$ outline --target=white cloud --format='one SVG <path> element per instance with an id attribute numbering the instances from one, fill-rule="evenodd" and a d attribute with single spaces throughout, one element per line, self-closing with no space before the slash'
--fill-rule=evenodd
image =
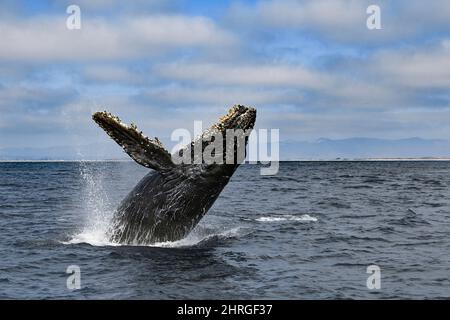
<path id="1" fill-rule="evenodd" d="M 266 65 L 226 64 L 202 63 L 194 63 L 190 64 L 184 63 L 175 63 L 156 66 L 155 71 L 162 76 L 172 79 L 183 81 L 193 81 L 197 83 L 210 84 L 235 85 L 260 86 L 304 87 L 305 88 L 323 88 L 329 81 L 329 77 L 318 72 L 311 71 L 299 65 L 266 64 Z"/>
<path id="2" fill-rule="evenodd" d="M 332 108 L 366 108 L 370 107 L 385 108 L 393 104 L 397 105 L 405 97 L 394 88 L 387 86 L 384 81 L 378 82 L 369 79 L 368 69 L 345 70 L 359 74 L 356 78 L 345 74 L 333 73 L 328 73 L 301 66 L 297 64 L 281 64 L 275 63 L 262 65 L 242 64 L 221 64 L 201 63 L 185 64 L 166 64 L 155 67 L 157 73 L 168 80 L 194 85 L 190 91 L 181 92 L 177 91 L 176 95 L 181 101 L 188 100 L 194 96 L 202 100 L 207 97 L 211 99 L 215 96 L 218 102 L 221 97 L 234 97 L 233 93 L 241 94 L 241 100 L 248 98 L 256 103 L 266 105 L 289 104 L 302 105 L 310 102 L 309 108 L 319 107 Z M 304 99 L 302 98 L 310 92 L 315 92 L 314 98 Z M 204 90 L 211 85 L 216 87 Z"/>
<path id="3" fill-rule="evenodd" d="M 151 88 L 142 93 L 147 100 L 163 105 L 169 105 L 174 107 L 191 106 L 201 106 L 216 107 L 219 109 L 236 104 L 252 105 L 271 104 L 297 104 L 303 100 L 302 94 L 295 90 L 268 88 L 264 89 L 247 87 L 233 86 L 191 86 L 170 85 L 162 87 L 156 88 Z"/>
<path id="4" fill-rule="evenodd" d="M 91 65 L 93 66 L 86 67 L 83 72 L 83 76 L 87 79 L 91 81 L 98 82 L 118 82 L 133 83 L 139 80 L 137 75 L 128 69 L 127 68 L 115 65 Z"/>
<path id="5" fill-rule="evenodd" d="M 330 29 L 345 30 L 359 24 L 365 27 L 366 13 L 367 5 L 362 1 L 332 0 L 296 1 L 289 1 L 277 1 L 261 2 L 258 7 L 258 11 L 262 19 L 267 23 L 280 26 L 301 27 L 306 27 L 310 26 L 315 28 L 324 29 Z"/>
<path id="6" fill-rule="evenodd" d="M 450 41 L 442 41 L 438 46 L 431 46 L 398 50 L 384 50 L 375 56 L 374 61 L 371 65 L 370 71 L 376 74 L 386 82 L 394 86 L 410 87 L 416 89 L 424 88 L 439 89 L 450 89 Z"/>
<path id="7" fill-rule="evenodd" d="M 126 2 L 122 0 L 75 0 L 77 1 L 69 0 L 53 0 L 54 4 L 60 7 L 66 7 L 69 5 L 74 4 L 79 5 L 83 12 L 85 10 L 89 13 L 94 10 L 105 11 L 112 10 L 121 12 L 126 11 L 137 11 L 141 12 L 147 9 L 151 9 L 153 12 L 156 11 L 166 9 L 170 9 L 174 6 L 181 1 L 173 0 L 169 1 L 165 0 L 135 0 Z"/>
<path id="8" fill-rule="evenodd" d="M 213 49 L 222 48 L 233 45 L 235 40 L 232 35 L 219 28 L 208 18 L 200 17 L 190 17 L 175 15 L 157 15 L 113 20 L 83 18 L 81 30 L 67 30 L 64 18 L 42 17 L 25 20 L 5 20 L 0 22 L 0 36 L 2 43 L 0 50 L 0 59 L 5 60 L 46 61 L 69 61 L 108 60 L 112 59 L 146 57 L 167 52 L 169 49 L 198 47 L 206 49 Z"/>
<path id="9" fill-rule="evenodd" d="M 243 24 L 251 28 L 267 31 L 271 28 L 312 32 L 324 38 L 346 43 L 362 44 L 401 41 L 439 31 L 448 31 L 448 22 L 450 18 L 450 2 L 446 0 L 416 1 L 396 0 L 398 1 L 382 0 L 375 1 L 369 0 L 271 0 L 258 2 L 254 5 L 234 5 L 228 14 L 231 24 L 239 25 Z M 374 4 L 379 5 L 381 9 L 381 16 L 382 30 L 368 30 L 366 23 L 368 16 L 366 12 L 367 7 Z"/>
<path id="10" fill-rule="evenodd" d="M 38 144 L 50 131 L 61 141 L 72 135 L 83 142 L 98 137 L 99 141 L 107 139 L 91 120 L 91 112 L 105 108 L 119 115 L 127 122 L 134 121 L 149 135 L 167 135 L 176 127 L 191 127 L 193 120 L 215 121 L 230 104 L 239 103 L 257 106 L 258 110 L 258 126 L 282 128 L 283 139 L 328 137 L 341 138 L 353 136 L 406 137 L 410 136 L 443 137 L 448 133 L 448 108 L 450 81 L 450 42 L 440 33 L 435 33 L 433 39 L 408 42 L 411 37 L 430 34 L 448 27 L 450 2 L 432 2 L 378 1 L 382 7 L 383 31 L 367 31 L 365 22 L 367 1 L 266 1 L 235 8 L 235 21 L 248 24 L 227 25 L 228 29 L 209 18 L 163 14 L 144 16 L 142 12 L 130 14 L 111 9 L 101 18 L 94 18 L 93 12 L 108 10 L 108 3 L 101 0 L 91 4 L 83 3 L 84 12 L 81 31 L 68 31 L 65 25 L 65 15 L 8 19 L 0 20 L 0 112 L 0 147 L 9 143 Z M 366 41 L 376 40 L 379 46 L 365 47 Z M 385 43 L 397 39 L 403 42 Z M 257 33 L 249 32 L 254 27 Z"/>

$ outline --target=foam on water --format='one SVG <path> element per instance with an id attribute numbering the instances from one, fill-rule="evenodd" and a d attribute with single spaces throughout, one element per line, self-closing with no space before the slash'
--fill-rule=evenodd
<path id="1" fill-rule="evenodd" d="M 78 234 L 72 236 L 72 238 L 68 241 L 64 241 L 61 243 L 66 244 L 80 244 L 84 243 L 89 244 L 95 246 L 116 246 L 121 245 L 110 241 L 108 237 L 106 236 L 106 232 L 91 230 L 84 230 L 84 231 Z"/>
<path id="2" fill-rule="evenodd" d="M 201 243 L 204 243 L 212 239 L 217 238 L 231 238 L 238 237 L 241 233 L 242 228 L 238 227 L 226 230 L 220 232 L 214 231 L 208 234 L 202 233 L 197 230 L 201 230 L 201 227 L 195 229 L 186 237 L 180 240 L 176 241 L 159 242 L 148 246 L 157 247 L 188 247 L 197 245 Z"/>
<path id="3" fill-rule="evenodd" d="M 316 222 L 319 220 L 315 217 L 313 217 L 307 214 L 303 214 L 305 215 L 298 216 L 290 215 L 272 216 L 262 217 L 255 219 L 256 221 L 261 222 L 271 222 L 292 221 L 312 222 Z"/>
<path id="4" fill-rule="evenodd" d="M 158 247 L 169 248 L 188 247 L 195 246 L 213 239 L 219 238 L 225 239 L 239 237 L 242 233 L 242 227 L 237 227 L 222 231 L 212 230 L 208 233 L 203 232 L 201 227 L 195 229 L 186 237 L 180 240 L 174 241 L 159 242 L 147 245 L 137 244 L 128 244 L 125 246 L 137 246 Z M 105 232 L 86 231 L 72 237 L 72 239 L 61 243 L 66 244 L 80 244 L 85 243 L 94 246 L 123 246 L 123 244 L 116 243 L 109 240 Z"/>

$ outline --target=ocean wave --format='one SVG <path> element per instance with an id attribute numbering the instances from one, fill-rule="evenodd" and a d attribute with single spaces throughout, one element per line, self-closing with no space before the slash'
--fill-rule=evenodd
<path id="1" fill-rule="evenodd" d="M 271 216 L 260 217 L 256 219 L 255 220 L 255 221 L 262 222 L 272 222 L 293 221 L 312 222 L 316 222 L 319 220 L 315 217 L 311 216 L 307 214 L 303 214 L 305 215 L 297 216 L 291 215 Z"/>

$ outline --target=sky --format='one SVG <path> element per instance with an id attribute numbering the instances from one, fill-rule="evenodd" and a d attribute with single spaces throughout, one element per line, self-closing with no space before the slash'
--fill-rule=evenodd
<path id="1" fill-rule="evenodd" d="M 394 139 L 417 137 L 428 139 L 449 139 L 450 132 L 450 0 L 381 0 L 241 1 L 85 0 L 22 1 L 2 0 L 0 6 L 0 148 L 29 147 L 78 146 L 93 143 L 103 143 L 109 139 L 90 118 L 93 111 L 106 110 L 118 115 L 124 122 L 133 122 L 149 136 L 156 136 L 167 143 L 173 130 L 179 128 L 193 129 L 193 120 L 203 120 L 206 126 L 211 124 L 233 104 L 242 104 L 256 107 L 258 111 L 257 128 L 278 128 L 281 141 L 314 141 L 321 138 L 340 139 L 359 137 Z M 69 30 L 66 26 L 66 9 L 72 3 L 81 8 L 81 30 Z M 381 30 L 369 30 L 366 25 L 368 5 L 377 4 L 381 10 Z"/>

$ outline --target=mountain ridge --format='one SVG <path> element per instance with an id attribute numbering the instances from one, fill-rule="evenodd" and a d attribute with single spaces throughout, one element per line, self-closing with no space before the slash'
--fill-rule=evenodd
<path id="1" fill-rule="evenodd" d="M 398 139 L 391 139 L 354 137 L 352 138 L 338 139 L 320 138 L 314 141 L 300 141 L 292 140 L 280 141 L 280 160 L 323 160 L 346 159 L 357 159 L 422 158 L 450 158 L 450 140 L 440 139 L 425 139 L 417 137 Z M 46 147 L 0 148 L 0 160 L 125 160 L 129 157 L 113 143 L 94 143 L 78 146 L 64 146 Z"/>

